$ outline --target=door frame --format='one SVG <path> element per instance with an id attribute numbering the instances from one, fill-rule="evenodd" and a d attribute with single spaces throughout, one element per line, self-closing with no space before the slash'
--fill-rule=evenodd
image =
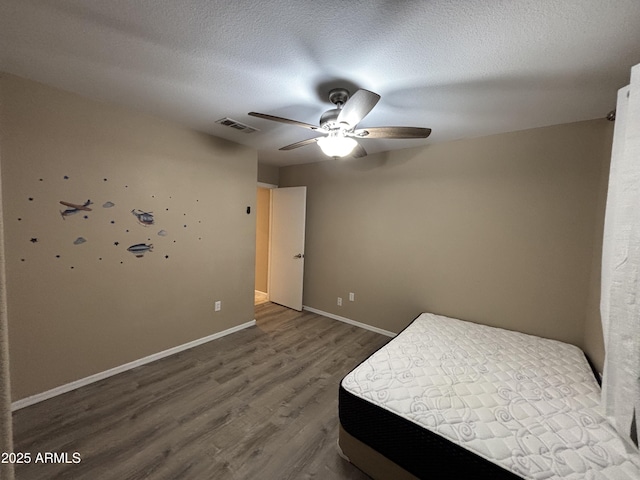
<path id="1" fill-rule="evenodd" d="M 269 301 L 270 295 L 270 284 L 271 252 L 272 218 L 272 197 L 270 193 L 269 200 L 269 230 L 268 241 L 267 264 L 267 298 Z M 262 188 L 271 190 L 279 188 L 278 185 L 261 182 L 257 182 L 257 188 Z M 255 265 L 257 259 L 254 263 L 254 272 L 255 270 Z M 255 289 L 255 277 L 254 279 L 254 291 Z M 256 218 L 256 224 L 257 222 L 257 216 Z"/>

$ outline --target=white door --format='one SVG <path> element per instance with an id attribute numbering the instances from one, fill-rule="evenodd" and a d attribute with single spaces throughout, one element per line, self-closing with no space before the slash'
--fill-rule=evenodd
<path id="1" fill-rule="evenodd" d="M 269 294 L 270 301 L 299 311 L 302 311 L 302 303 L 306 207 L 306 187 L 286 187 L 272 190 L 271 247 Z"/>

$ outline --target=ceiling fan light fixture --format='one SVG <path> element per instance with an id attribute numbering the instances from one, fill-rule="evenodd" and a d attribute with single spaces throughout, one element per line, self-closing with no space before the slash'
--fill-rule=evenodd
<path id="1" fill-rule="evenodd" d="M 357 141 L 349 137 L 339 136 L 327 136 L 319 139 L 317 142 L 324 154 L 331 157 L 343 157 L 349 155 L 357 145 Z"/>

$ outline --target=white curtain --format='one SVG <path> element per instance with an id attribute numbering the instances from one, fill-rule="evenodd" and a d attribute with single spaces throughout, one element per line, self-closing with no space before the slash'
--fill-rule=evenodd
<path id="1" fill-rule="evenodd" d="M 640 64 L 632 68 L 630 85 L 619 90 L 618 97 L 605 221 L 603 249 L 601 310 L 606 354 L 603 376 L 602 401 L 605 413 L 622 437 L 638 445 L 638 428 L 640 424 Z"/>

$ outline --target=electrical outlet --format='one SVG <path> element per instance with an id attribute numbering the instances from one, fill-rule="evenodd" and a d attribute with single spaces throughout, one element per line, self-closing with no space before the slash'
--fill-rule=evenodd
<path id="1" fill-rule="evenodd" d="M 337 304 L 338 306 L 342 306 L 342 297 L 337 297 Z"/>
<path id="2" fill-rule="evenodd" d="M 355 299 L 355 294 L 352 292 L 350 292 L 349 295 L 349 301 L 353 302 Z"/>
<path id="3" fill-rule="evenodd" d="M 221 301 L 216 301 L 215 304 L 214 308 L 216 312 L 221 310 Z"/>

